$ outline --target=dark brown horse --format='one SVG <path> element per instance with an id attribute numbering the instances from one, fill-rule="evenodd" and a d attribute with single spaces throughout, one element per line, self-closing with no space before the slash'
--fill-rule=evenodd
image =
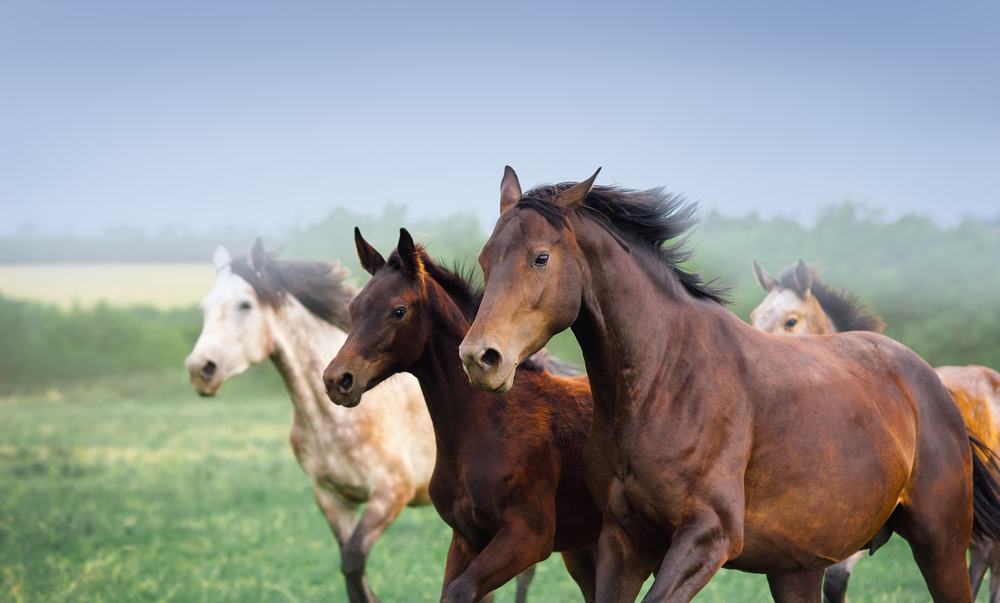
<path id="1" fill-rule="evenodd" d="M 1000 537 L 1000 498 L 982 460 L 973 454 L 961 414 L 931 368 L 909 349 L 879 334 L 853 333 L 820 337 L 781 337 L 760 332 L 739 320 L 722 305 L 722 293 L 679 265 L 691 255 L 678 244 L 663 246 L 691 229 L 697 208 L 657 189 L 641 192 L 592 185 L 596 176 L 583 183 L 539 187 L 522 196 L 515 174 L 508 167 L 501 188 L 501 218 L 479 257 L 488 284 L 480 311 L 460 350 L 471 381 L 484 390 L 505 391 L 516 366 L 560 331 L 571 327 L 581 346 L 594 394 L 594 423 L 585 452 L 588 484 L 606 518 L 600 535 L 597 601 L 633 601 L 647 575 L 657 573 L 647 601 L 689 602 L 721 567 L 766 574 L 773 598 L 779 602 L 819 602 L 823 569 L 863 548 L 875 550 L 895 531 L 908 540 L 934 601 L 972 602 L 964 553 L 972 531 Z"/>
<path id="2" fill-rule="evenodd" d="M 603 520 L 587 488 L 582 461 L 583 449 L 591 423 L 592 403 L 587 377 L 563 378 L 547 373 L 535 358 L 512 376 L 512 388 L 504 396 L 493 396 L 471 387 L 458 358 L 458 348 L 478 308 L 483 293 L 457 272 L 440 268 L 402 229 L 397 249 L 385 260 L 356 232 L 356 244 L 363 268 L 374 276 L 350 304 L 351 328 L 348 339 L 324 373 L 328 395 L 335 404 L 352 407 L 364 399 L 360 395 L 396 373 L 407 371 L 417 377 L 429 409 L 437 441 L 437 457 L 429 494 L 441 517 L 454 529 L 443 584 L 442 601 L 471 603 L 480 599 L 555 551 L 561 551 L 570 575 L 577 581 L 587 601 L 594 601 L 597 541 Z"/>

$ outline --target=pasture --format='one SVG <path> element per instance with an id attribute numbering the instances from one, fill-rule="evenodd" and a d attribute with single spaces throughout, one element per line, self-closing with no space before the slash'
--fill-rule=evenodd
<path id="1" fill-rule="evenodd" d="M 159 381 L 122 390 L 107 388 L 34 398 L 5 398 L 0 408 L 0 601 L 346 601 L 336 546 L 313 500 L 309 484 L 286 444 L 291 405 L 283 393 L 259 393 L 235 380 L 215 399 L 200 399 L 187 389 L 180 374 Z M 405 510 L 372 552 L 367 574 L 383 601 L 437 601 L 450 532 L 430 506 Z M 874 557 L 860 562 L 849 592 L 852 602 L 925 602 L 930 600 L 904 541 L 896 536 Z M 764 577 L 722 571 L 695 601 L 770 601 Z M 528 597 L 534 602 L 582 600 L 558 558 L 554 556 L 540 566 Z M 513 601 L 512 583 L 499 592 L 497 601 Z M 251 374 L 247 384 L 260 380 Z"/>
<path id="2" fill-rule="evenodd" d="M 173 263 L 110 263 L 74 264 L 0 264 L 0 292 L 9 297 L 37 301 L 69 309 L 75 303 L 88 307 L 102 301 L 118 306 L 144 305 L 162 309 L 181 308 L 196 304 L 210 288 L 215 278 L 215 267 L 209 262 L 177 262 Z"/>

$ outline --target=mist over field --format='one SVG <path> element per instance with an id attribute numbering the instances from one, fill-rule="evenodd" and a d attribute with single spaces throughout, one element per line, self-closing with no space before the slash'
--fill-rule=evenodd
<path id="1" fill-rule="evenodd" d="M 928 218 L 912 215 L 889 221 L 879 211 L 850 202 L 825 208 L 812 227 L 781 218 L 729 217 L 715 211 L 704 212 L 702 224 L 691 233 L 690 244 L 698 249 L 689 266 L 731 288 L 732 310 L 744 320 L 764 296 L 749 265 L 754 258 L 774 274 L 802 259 L 820 269 L 824 282 L 857 294 L 887 325 L 885 333 L 914 349 L 933 365 L 958 364 L 1000 365 L 1000 222 L 968 219 L 954 226 L 941 226 Z M 0 350 L 0 394 L 30 385 L 41 388 L 48 380 L 152 370 L 177 371 L 198 334 L 201 319 L 195 305 L 212 285 L 214 272 L 209 260 L 217 244 L 226 244 L 234 255 L 248 252 L 255 235 L 134 235 L 92 237 L 0 237 L 0 293 L 5 315 L 0 337 L 17 344 Z M 488 234 L 473 214 L 456 214 L 442 219 L 410 218 L 407 206 L 387 205 L 379 215 L 339 208 L 305 228 L 264 236 L 268 249 L 278 251 L 281 258 L 339 261 L 359 286 L 368 279 L 356 261 L 352 229 L 357 225 L 368 241 L 385 254 L 395 247 L 400 226 L 427 243 L 430 253 L 448 266 L 456 263 L 478 269 L 475 259 Z M 583 366 L 573 338 L 565 333 L 554 345 L 557 352 Z M 51 358 L 58 358 L 59 373 L 49 371 Z M 95 329 L 115 334 L 96 337 Z"/>

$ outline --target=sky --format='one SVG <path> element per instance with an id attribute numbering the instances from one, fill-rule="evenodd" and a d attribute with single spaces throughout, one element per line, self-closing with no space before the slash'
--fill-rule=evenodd
<path id="1" fill-rule="evenodd" d="M 881 210 L 888 220 L 914 211 L 948 225 L 968 216 L 1000 216 L 1000 3 L 951 1 L 744 2 L 740 0 L 640 3 L 473 3 L 189 2 L 0 0 L 0 234 L 96 234 L 111 229 L 274 232 L 319 219 L 336 206 L 377 213 L 389 202 L 407 204 L 409 217 L 474 212 L 488 230 L 496 219 L 504 164 L 515 168 L 523 186 L 584 179 L 602 166 L 598 182 L 636 188 L 661 186 L 730 215 L 782 216 L 810 223 L 824 207 L 849 199 Z"/>

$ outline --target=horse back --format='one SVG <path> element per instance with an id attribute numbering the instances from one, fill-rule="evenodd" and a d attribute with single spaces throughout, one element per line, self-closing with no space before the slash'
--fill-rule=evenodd
<path id="1" fill-rule="evenodd" d="M 945 366 L 936 368 L 935 371 L 955 401 L 964 418 L 969 432 L 977 437 L 992 450 L 1000 450 L 1000 428 L 997 423 L 997 418 L 1000 414 L 1000 373 L 983 366 Z"/>

